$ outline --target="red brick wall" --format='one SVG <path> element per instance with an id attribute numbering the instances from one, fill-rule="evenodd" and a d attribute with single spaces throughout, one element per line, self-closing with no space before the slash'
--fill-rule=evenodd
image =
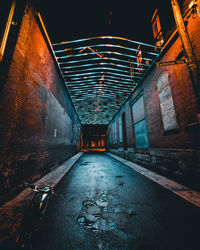
<path id="1" fill-rule="evenodd" d="M 192 148 L 192 139 L 191 134 L 185 132 L 184 128 L 189 124 L 196 121 L 197 117 L 197 108 L 194 96 L 192 85 L 186 65 L 178 65 L 176 66 L 171 66 L 156 68 L 144 82 L 144 97 L 146 113 L 146 117 L 149 139 L 151 147 L 176 148 Z M 179 132 L 176 134 L 168 135 L 164 135 L 163 125 L 162 120 L 161 113 L 160 104 L 157 87 L 157 79 L 161 73 L 166 70 L 168 71 L 170 84 L 173 100 L 178 126 Z M 165 56 L 162 59 L 162 61 L 175 60 L 178 54 L 181 50 L 180 44 L 180 40 L 178 39 L 167 52 Z"/>
<path id="2" fill-rule="evenodd" d="M 184 128 L 189 124 L 197 122 L 197 107 L 195 99 L 194 92 L 188 70 L 185 63 L 181 65 L 169 66 L 166 67 L 156 68 L 151 74 L 144 82 L 144 99 L 146 103 L 147 126 L 149 131 L 150 143 L 151 147 L 176 148 L 193 148 L 193 138 L 192 133 L 185 132 Z M 171 135 L 163 136 L 163 127 L 161 117 L 158 93 L 156 86 L 156 80 L 162 71 L 167 70 L 170 79 L 170 83 L 177 120 L 179 128 L 179 133 Z M 200 58 L 200 19 L 196 14 L 194 20 L 191 16 L 188 20 L 187 30 L 194 50 L 195 55 L 198 61 Z M 181 53 L 182 49 L 180 38 L 178 38 L 167 51 L 162 58 L 161 61 L 165 61 L 176 60 L 177 56 Z M 198 0 L 198 6 L 200 7 L 199 2 Z"/>
<path id="3" fill-rule="evenodd" d="M 191 16 L 188 23 L 187 28 L 189 35 L 194 51 L 196 58 L 199 62 L 200 58 L 200 27 L 199 29 L 200 23 L 200 17 L 196 14 L 194 14 L 192 19 L 192 17 Z M 200 14 L 200 0 L 197 0 L 199 12 Z M 188 4 L 191 2 L 190 0 Z M 199 65 L 200 67 L 200 62 Z"/>
<path id="4" fill-rule="evenodd" d="M 191 80 L 186 64 L 180 64 L 182 65 L 177 65 L 161 67 L 154 67 L 146 77 L 141 85 L 134 91 L 132 95 L 119 112 L 116 117 L 123 112 L 126 111 L 127 126 L 128 150 L 123 152 L 116 150 L 122 147 L 119 143 L 114 147 L 111 144 L 108 149 L 114 153 L 142 164 L 148 167 L 153 166 L 154 169 L 158 168 L 167 169 L 171 172 L 187 171 L 196 171 L 200 173 L 199 157 L 200 152 L 194 149 L 196 148 L 200 149 L 200 134 L 199 129 L 187 131 L 186 128 L 189 124 L 197 122 L 197 105 Z M 178 131 L 172 131 L 168 134 L 164 133 L 163 123 L 161 113 L 160 102 L 157 87 L 157 80 L 159 76 L 164 71 L 168 71 L 170 85 L 178 127 Z M 143 89 L 145 109 L 149 143 L 149 148 L 145 149 L 136 149 L 135 138 L 133 126 L 131 119 L 130 104 Z M 198 61 L 200 60 L 200 18 L 195 14 L 195 18 L 189 17 L 187 27 L 195 55 Z M 180 38 L 176 35 L 169 46 L 165 50 L 160 57 L 160 61 L 171 61 L 176 60 L 177 56 L 180 60 L 181 58 L 182 47 Z M 200 0 L 198 2 L 199 11 L 200 9 Z M 112 125 L 113 120 L 109 125 L 108 128 Z"/>
<path id="5" fill-rule="evenodd" d="M 147 124 L 150 147 L 169 148 L 193 148 L 193 138 L 189 132 L 185 132 L 185 127 L 189 124 L 197 122 L 197 107 L 191 80 L 186 64 L 180 64 L 182 65 L 177 65 L 154 68 L 148 75 L 143 82 L 142 86 L 135 91 L 128 102 L 130 104 L 131 102 L 137 95 L 142 87 L 144 90 L 144 98 Z M 161 113 L 160 104 L 157 87 L 157 80 L 160 74 L 165 70 L 168 72 L 170 84 L 179 131 L 176 133 L 169 135 L 164 135 Z M 196 14 L 194 20 L 191 16 L 188 20 L 187 28 L 194 50 L 197 60 L 200 60 L 200 19 Z M 169 61 L 176 60 L 182 50 L 180 38 L 178 37 L 163 55 L 160 61 Z M 130 127 L 131 125 L 131 119 L 127 123 L 128 138 L 132 138 Z M 126 104 L 127 117 L 130 117 L 129 105 Z M 199 10 L 200 8 L 200 1 L 198 1 Z M 124 106 L 121 110 L 125 110 Z M 133 138 L 134 144 L 135 146 L 135 142 Z"/>
<path id="6" fill-rule="evenodd" d="M 80 139 L 79 141 L 80 132 L 76 135 L 78 138 L 71 142 L 71 127 L 69 120 L 71 119 L 75 126 L 80 127 L 80 123 L 68 95 L 62 78 L 56 66 L 52 56 L 34 16 L 36 14 L 30 3 L 26 7 L 25 13 L 23 17 L 16 45 L 9 70 L 7 79 L 2 90 L 0 103 L 1 107 L 1 148 L 2 152 L 1 163 L 1 184 L 2 188 L 10 189 L 20 185 L 24 180 L 36 179 L 74 154 L 79 150 L 80 146 Z"/>

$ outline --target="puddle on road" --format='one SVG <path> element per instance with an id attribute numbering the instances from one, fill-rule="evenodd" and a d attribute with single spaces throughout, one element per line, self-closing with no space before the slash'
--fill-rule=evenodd
<path id="1" fill-rule="evenodd" d="M 107 207 L 108 203 L 108 200 L 106 194 L 101 194 L 99 198 L 96 202 L 96 204 L 100 207 L 104 208 Z"/>
<path id="2" fill-rule="evenodd" d="M 123 178 L 123 176 L 119 175 L 117 176 L 114 177 L 116 178 Z"/>
<path id="3" fill-rule="evenodd" d="M 91 201 L 89 200 L 83 201 L 83 215 L 79 216 L 77 220 L 80 225 L 85 228 L 91 231 L 96 232 L 100 232 L 106 227 L 107 221 L 103 218 L 102 217 L 103 210 L 107 207 L 108 201 L 106 194 L 101 194 L 99 197 L 99 199 L 95 201 Z"/>
<path id="4" fill-rule="evenodd" d="M 83 201 L 82 213 L 81 214 L 77 219 L 78 224 L 88 230 L 93 232 L 98 233 L 105 231 L 114 231 L 123 238 L 126 239 L 133 236 L 131 236 L 122 231 L 118 229 L 117 225 L 111 220 L 103 217 L 103 212 L 108 211 L 107 209 L 108 203 L 108 199 L 106 194 L 101 194 L 97 200 L 95 201 L 89 200 Z"/>

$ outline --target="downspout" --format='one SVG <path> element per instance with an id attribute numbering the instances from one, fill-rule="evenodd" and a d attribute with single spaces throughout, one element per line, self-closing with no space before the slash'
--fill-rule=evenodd
<path id="1" fill-rule="evenodd" d="M 190 76 L 191 79 L 194 92 L 198 110 L 197 116 L 198 126 L 200 123 L 200 77 L 198 65 L 196 60 L 190 40 L 182 15 L 178 2 L 178 0 L 171 0 L 171 3 L 175 20 L 177 28 L 182 44 L 187 66 Z"/>

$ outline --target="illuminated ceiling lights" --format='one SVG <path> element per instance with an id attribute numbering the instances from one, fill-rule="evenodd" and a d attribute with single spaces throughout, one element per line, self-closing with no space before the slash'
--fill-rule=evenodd
<path id="1" fill-rule="evenodd" d="M 53 44 L 54 51 L 65 81 L 67 87 L 82 124 L 108 124 L 111 119 L 126 100 L 134 89 L 141 81 L 146 73 L 154 63 L 161 51 L 161 47 L 147 44 L 120 37 L 108 36 L 98 36 L 100 37 L 95 37 L 64 42 Z"/>

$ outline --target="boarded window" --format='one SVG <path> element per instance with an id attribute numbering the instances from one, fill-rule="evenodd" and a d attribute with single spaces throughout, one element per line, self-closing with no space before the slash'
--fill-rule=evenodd
<path id="1" fill-rule="evenodd" d="M 114 122 L 112 128 L 113 126 L 113 143 L 114 145 L 117 141 L 117 135 L 116 126 L 116 122 Z"/>
<path id="2" fill-rule="evenodd" d="M 169 80 L 168 72 L 166 71 L 164 71 L 159 77 L 157 81 L 157 86 L 159 95 L 161 111 L 164 129 L 164 131 L 168 131 L 170 130 L 177 129 L 178 128 L 175 111 L 172 97 L 170 85 Z"/>
<path id="3" fill-rule="evenodd" d="M 120 115 L 119 120 L 119 141 L 122 142 L 123 142 L 123 138 L 122 127 L 122 119 Z"/>
<path id="4" fill-rule="evenodd" d="M 144 119 L 145 118 L 144 103 L 143 96 L 142 96 L 135 102 L 134 103 L 132 107 L 133 116 L 133 120 L 134 124 Z"/>
<path id="5" fill-rule="evenodd" d="M 111 145 L 113 140 L 112 137 L 112 129 L 110 127 L 109 132 L 109 137 L 110 143 Z"/>
<path id="6" fill-rule="evenodd" d="M 136 147 L 143 147 L 141 148 L 149 147 L 147 132 L 146 121 L 145 119 L 141 121 L 136 123 L 134 126 L 136 138 Z"/>
<path id="7" fill-rule="evenodd" d="M 149 147 L 148 137 L 147 130 L 146 122 L 145 118 L 144 101 L 143 96 L 142 96 L 133 103 L 132 108 L 133 119 L 134 127 L 136 142 L 136 147 L 139 148 L 145 148 Z"/>

